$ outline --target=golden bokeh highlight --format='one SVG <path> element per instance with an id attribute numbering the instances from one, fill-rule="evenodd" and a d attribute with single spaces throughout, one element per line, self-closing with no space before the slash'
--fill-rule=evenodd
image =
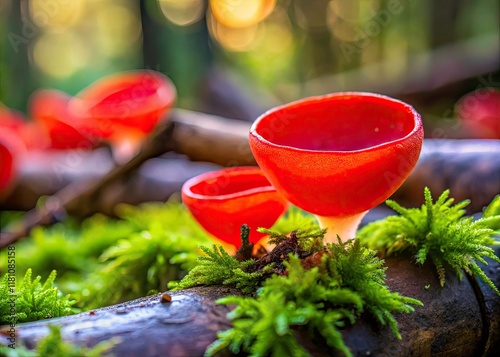
<path id="1" fill-rule="evenodd" d="M 262 28 L 257 24 L 241 28 L 228 27 L 219 22 L 210 11 L 207 14 L 207 19 L 208 29 L 211 36 L 214 39 L 226 50 L 236 52 L 250 51 L 257 43 L 258 38 L 262 36 Z"/>
<path id="2" fill-rule="evenodd" d="M 85 11 L 85 0 L 53 0 L 49 1 L 43 0 L 29 0 L 29 9 L 30 17 L 34 24 L 41 28 L 62 28 L 69 27 L 74 25 L 83 19 L 83 15 Z"/>
<path id="3" fill-rule="evenodd" d="M 32 61 L 43 76 L 47 76 L 60 80 L 67 78 L 88 67 L 91 58 L 91 65 L 95 68 L 106 68 L 113 65 L 117 58 L 125 56 L 130 59 L 135 59 L 140 52 L 142 32 L 139 3 L 126 0 L 30 0 L 29 5 L 29 19 L 38 29 L 35 37 L 30 44 L 31 56 Z"/>
<path id="4" fill-rule="evenodd" d="M 141 38 L 142 31 L 140 19 L 136 10 L 129 6 L 115 5 L 114 4 L 107 7 L 106 11 L 100 11 L 95 14 L 96 30 L 100 35 L 96 37 L 96 41 L 100 48 L 100 52 L 106 56 L 117 56 L 127 53 L 133 47 L 137 45 L 137 41 Z"/>
<path id="5" fill-rule="evenodd" d="M 196 23 L 202 19 L 205 11 L 204 2 L 203 0 L 158 0 L 158 3 L 163 15 L 167 20 L 176 25 L 181 26 L 187 26 Z"/>
<path id="6" fill-rule="evenodd" d="M 71 31 L 66 31 L 62 32 L 49 32 L 38 38 L 33 47 L 33 62 L 40 70 L 53 77 L 58 78 L 68 77 L 78 70 L 88 65 L 89 59 L 89 55 L 88 50 L 75 32 Z"/>
<path id="7" fill-rule="evenodd" d="M 252 26 L 257 24 L 266 18 L 274 9 L 276 5 L 276 0 L 210 0 L 210 6 L 211 12 L 218 22 L 225 27 L 236 28 L 242 28 Z"/>

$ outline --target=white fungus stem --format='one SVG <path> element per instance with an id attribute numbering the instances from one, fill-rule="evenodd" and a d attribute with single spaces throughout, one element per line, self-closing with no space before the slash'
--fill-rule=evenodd
<path id="1" fill-rule="evenodd" d="M 359 213 L 348 216 L 334 216 L 328 217 L 315 215 L 319 223 L 321 228 L 327 228 L 327 232 L 325 236 L 324 243 L 338 243 L 337 236 L 338 235 L 343 243 L 350 239 L 355 238 L 357 229 L 362 219 L 368 211 L 363 212 Z"/>

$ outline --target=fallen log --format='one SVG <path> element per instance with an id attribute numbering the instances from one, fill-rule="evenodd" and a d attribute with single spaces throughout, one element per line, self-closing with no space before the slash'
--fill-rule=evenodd
<path id="1" fill-rule="evenodd" d="M 451 195 L 457 202 L 467 199 L 471 200 L 470 206 L 466 207 L 468 214 L 480 212 L 484 206 L 490 203 L 495 196 L 500 193 L 500 140 L 462 140 L 426 139 L 423 146 L 422 151 L 416 166 L 408 178 L 391 198 L 407 206 L 420 206 L 424 200 L 422 193 L 425 186 L 429 187 L 434 194 L 438 195 L 446 189 L 450 189 Z"/>
<path id="2" fill-rule="evenodd" d="M 407 256 L 386 259 L 387 283 L 391 290 L 419 299 L 424 303 L 424 307 L 416 307 L 413 313 L 395 315 L 404 340 L 397 340 L 388 327 L 379 325 L 367 315 L 354 325 L 342 331 L 344 340 L 355 356 L 463 356 L 499 356 L 500 349 L 500 297 L 490 288 L 470 277 L 460 280 L 449 272 L 444 288 L 440 287 L 434 268 L 429 263 L 418 267 Z M 33 349 L 40 339 L 48 333 L 48 324 L 61 325 L 64 339 L 73 343 L 91 346 L 114 337 L 119 337 L 120 341 L 110 351 L 117 356 L 140 356 L 144 357 L 161 356 L 202 356 L 207 346 L 215 340 L 217 331 L 229 328 L 230 324 L 225 316 L 229 307 L 214 304 L 218 297 L 239 293 L 235 289 L 218 286 L 195 288 L 160 294 L 71 316 L 24 324 L 16 326 L 16 340 Z M 337 355 L 322 342 L 304 332 L 296 331 L 299 342 L 314 356 L 330 356 Z M 490 261 L 486 272 L 496 285 L 500 286 L 500 264 Z M 0 330 L 1 342 L 5 343 L 8 327 Z"/>

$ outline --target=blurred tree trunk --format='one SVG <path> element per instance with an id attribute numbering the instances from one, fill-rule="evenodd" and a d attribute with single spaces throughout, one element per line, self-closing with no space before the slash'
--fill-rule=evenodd
<path id="1" fill-rule="evenodd" d="M 30 77 L 30 67 L 28 53 L 29 47 L 36 37 L 39 30 L 29 17 L 29 0 L 12 0 L 6 2 L 0 16 L 3 21 L 3 29 L 0 41 L 1 56 L 0 69 L 0 101 L 9 107 L 23 111 L 26 111 L 27 100 L 33 89 L 33 82 Z"/>
<path id="2" fill-rule="evenodd" d="M 457 33 L 457 20 L 461 9 L 463 9 L 463 0 L 440 0 L 440 1 L 431 1 L 431 11 L 430 15 L 431 19 L 431 32 L 432 36 L 430 44 L 431 44 L 431 48 L 437 48 L 444 45 L 456 42 L 458 38 Z"/>

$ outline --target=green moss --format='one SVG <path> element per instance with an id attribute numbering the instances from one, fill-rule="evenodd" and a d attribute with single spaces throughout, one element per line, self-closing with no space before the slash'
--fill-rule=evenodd
<path id="1" fill-rule="evenodd" d="M 221 304 L 236 304 L 236 308 L 227 315 L 233 324 L 233 328 L 218 333 L 218 339 L 206 351 L 207 357 L 227 348 L 233 353 L 246 352 L 253 356 L 309 356 L 308 352 L 297 341 L 295 333 L 299 330 L 321 339 L 330 347 L 340 350 L 347 356 L 352 355 L 343 341 L 341 331 L 347 324 L 353 324 L 365 311 L 374 316 L 380 324 L 389 326 L 397 337 L 401 339 L 393 312 L 413 312 L 413 305 L 422 305 L 420 301 L 391 292 L 385 284 L 383 261 L 377 258 L 374 252 L 362 247 L 358 241 L 350 241 L 343 244 L 327 244 L 322 251 L 317 251 L 321 256 L 319 265 L 309 269 L 303 268 L 303 261 L 291 253 L 284 264 L 287 270 L 285 275 L 274 275 L 263 282 L 255 297 L 242 297 L 230 296 L 217 301 Z"/>
<path id="2" fill-rule="evenodd" d="M 465 212 L 464 208 L 470 203 L 466 200 L 453 206 L 453 199 L 448 199 L 449 191 L 444 191 L 434 203 L 430 191 L 427 187 L 424 192 L 425 204 L 420 208 L 405 208 L 392 201 L 388 200 L 386 204 L 401 215 L 391 216 L 363 227 L 358 233 L 357 238 L 364 244 L 373 249 L 380 251 L 387 256 L 406 251 L 414 255 L 416 262 L 423 264 L 429 258 L 436 267 L 441 286 L 445 283 L 446 266 L 449 266 L 461 279 L 463 270 L 469 274 L 478 276 L 500 295 L 500 291 L 478 266 L 477 262 L 487 263 L 484 258 L 489 258 L 500 263 L 500 259 L 490 246 L 500 244 L 494 237 L 495 231 L 500 225 L 500 196 L 496 197 L 490 205 L 485 209 L 483 218 L 475 220 L 471 217 L 464 217 Z"/>
<path id="3" fill-rule="evenodd" d="M 190 271 L 188 275 L 179 282 L 172 282 L 169 287 L 176 290 L 188 288 L 200 285 L 233 285 L 245 293 L 251 293 L 255 291 L 262 279 L 263 274 L 258 272 L 250 273 L 245 271 L 255 260 L 248 260 L 241 263 L 233 257 L 229 256 L 227 252 L 220 246 L 213 245 L 211 251 L 209 248 L 201 246 L 200 249 L 206 254 L 198 258 L 198 265 Z"/>
<path id="4" fill-rule="evenodd" d="M 45 283 L 41 284 L 41 278 L 39 275 L 32 281 L 32 272 L 29 268 L 20 284 L 16 287 L 9 279 L 10 275 L 6 274 L 0 282 L 0 325 L 12 324 L 68 315 L 74 312 L 72 308 L 73 303 L 68 296 L 63 296 L 61 292 L 54 286 L 54 281 L 56 277 L 56 270 L 52 271 Z M 14 310 L 10 309 L 14 306 Z"/>
<path id="5" fill-rule="evenodd" d="M 86 219 L 80 224 L 70 219 L 47 228 L 38 227 L 27 237 L 15 245 L 17 278 L 19 282 L 29 268 L 43 276 L 47 276 L 55 268 L 58 272 L 57 286 L 62 290 L 70 293 L 77 301 L 76 307 L 85 310 L 101 307 L 144 296 L 150 293 L 166 290 L 169 280 L 179 280 L 191 269 L 195 266 L 199 255 L 198 244 L 212 244 L 212 239 L 204 232 L 180 203 L 176 202 L 159 203 L 153 202 L 138 206 L 122 205 L 117 208 L 118 220 L 98 214 Z M 5 251 L 0 252 L 0 271 L 7 271 Z"/>

